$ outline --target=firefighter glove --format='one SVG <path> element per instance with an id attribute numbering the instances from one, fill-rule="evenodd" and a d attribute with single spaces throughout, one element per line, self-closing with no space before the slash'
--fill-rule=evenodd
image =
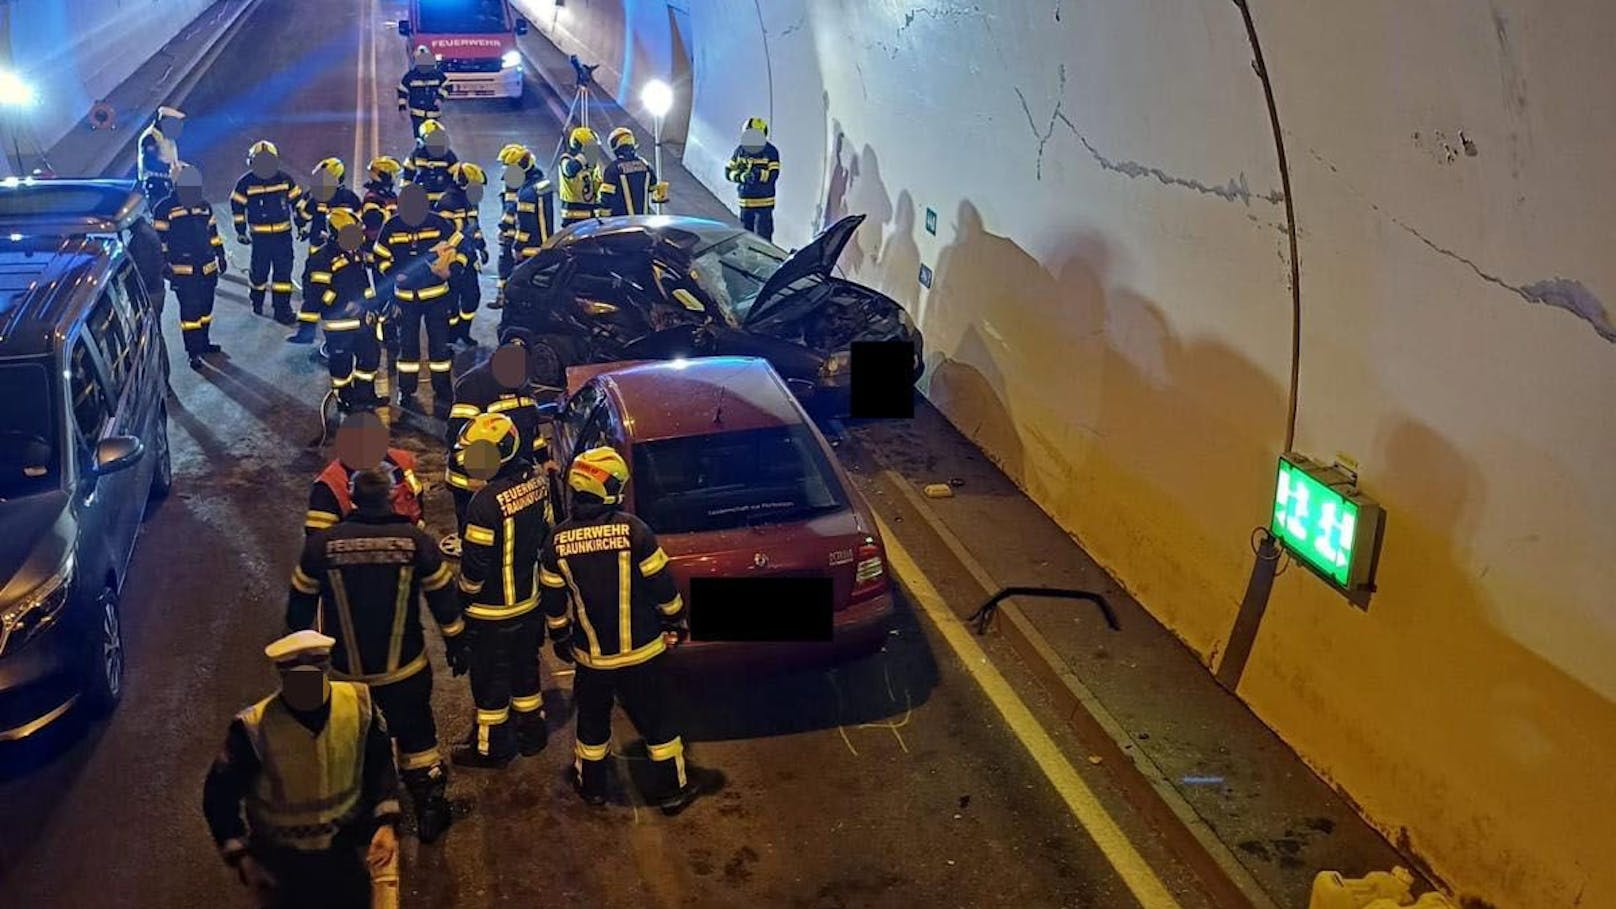
<path id="1" fill-rule="evenodd" d="M 246 245 L 250 245 L 250 240 L 248 236 L 245 232 L 237 232 L 236 236 L 236 240 L 239 244 Z"/>
<path id="2" fill-rule="evenodd" d="M 687 626 L 682 623 L 663 623 L 662 632 L 665 644 L 670 647 L 675 647 L 687 640 L 690 635 Z"/>
<path id="3" fill-rule="evenodd" d="M 469 669 L 469 660 L 470 638 L 473 633 L 468 627 L 459 634 L 451 637 L 444 637 L 447 662 L 453 676 L 464 675 Z"/>

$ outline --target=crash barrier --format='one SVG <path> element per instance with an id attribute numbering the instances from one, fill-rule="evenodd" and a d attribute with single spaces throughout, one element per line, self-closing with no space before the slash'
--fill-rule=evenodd
<path id="1" fill-rule="evenodd" d="M 1018 596 L 1039 596 L 1092 601 L 1103 615 L 1109 627 L 1113 630 L 1120 631 L 1120 625 L 1115 613 L 1103 595 L 1095 592 L 1075 589 L 1028 586 L 1015 586 L 1003 588 L 992 596 L 965 621 L 974 625 L 978 637 L 985 635 L 1000 602 L 1008 598 Z"/>
<path id="2" fill-rule="evenodd" d="M 1415 900 L 1411 892 L 1415 877 L 1406 869 L 1395 866 L 1391 872 L 1373 872 L 1361 878 L 1344 878 L 1339 872 L 1324 871 L 1315 876 L 1308 909 L 1454 909 L 1454 904 L 1440 893 L 1428 893 Z"/>

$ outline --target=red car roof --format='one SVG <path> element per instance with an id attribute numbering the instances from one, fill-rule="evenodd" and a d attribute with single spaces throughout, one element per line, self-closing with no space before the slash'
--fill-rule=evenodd
<path id="1" fill-rule="evenodd" d="M 765 359 L 745 357 L 711 357 L 633 365 L 600 373 L 602 380 L 615 394 L 631 440 L 642 441 L 791 425 L 805 422 L 802 412 L 790 392 Z"/>

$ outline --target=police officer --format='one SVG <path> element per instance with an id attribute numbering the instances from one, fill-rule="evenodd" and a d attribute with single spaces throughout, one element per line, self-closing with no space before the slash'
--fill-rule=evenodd
<path id="1" fill-rule="evenodd" d="M 333 526 L 353 512 L 352 481 L 357 472 L 364 469 L 380 469 L 392 478 L 391 507 L 395 513 L 412 525 L 423 527 L 422 488 L 415 472 L 416 459 L 407 451 L 389 446 L 387 426 L 372 412 L 356 412 L 347 416 L 337 433 L 336 456 L 316 477 L 311 487 L 304 530 L 306 536 Z"/>
<path id="2" fill-rule="evenodd" d="M 362 204 L 360 197 L 345 185 L 346 167 L 340 158 L 330 157 L 318 163 L 312 173 L 313 180 L 309 192 L 300 199 L 294 211 L 294 220 L 300 238 L 309 242 L 302 278 L 303 288 L 303 303 L 298 315 L 298 331 L 286 340 L 295 343 L 312 343 L 320 320 L 325 286 L 311 290 L 316 274 L 329 278 L 330 265 L 337 252 L 327 227 L 327 216 L 332 210 L 345 209 L 357 214 Z"/>
<path id="3" fill-rule="evenodd" d="M 395 360 L 398 350 L 397 321 L 384 318 L 392 311 L 392 299 L 386 292 L 389 288 L 383 280 L 376 258 L 371 252 L 383 226 L 397 211 L 397 179 L 403 167 L 394 157 L 384 155 L 371 159 L 367 169 L 369 178 L 364 185 L 365 192 L 360 211 L 366 239 L 364 254 L 377 295 L 377 312 L 383 317 L 378 323 L 378 339 Z"/>
<path id="4" fill-rule="evenodd" d="M 380 360 L 379 321 L 381 316 L 364 249 L 364 233 L 357 214 L 347 209 L 332 209 L 326 217 L 330 235 L 321 250 L 331 250 L 321 271 L 312 272 L 306 296 L 317 296 L 319 309 L 324 313 L 320 326 L 327 338 L 329 376 L 341 410 L 374 409 L 380 402 L 373 388 Z"/>
<path id="5" fill-rule="evenodd" d="M 421 366 L 421 334 L 423 323 L 427 334 L 429 368 L 434 394 L 434 408 L 437 415 L 446 417 L 452 400 L 451 355 L 448 341 L 450 308 L 454 303 L 449 284 L 468 267 L 467 257 L 459 249 L 461 239 L 451 223 L 440 214 L 429 211 L 425 190 L 418 184 L 407 184 L 400 192 L 398 213 L 385 224 L 373 248 L 398 313 L 401 353 L 395 364 L 401 406 L 418 411 L 417 391 Z"/>
<path id="6" fill-rule="evenodd" d="M 599 144 L 596 135 L 589 127 L 575 127 L 569 134 L 567 150 L 558 161 L 560 185 L 561 213 L 563 225 L 595 217 L 600 204 L 599 188 L 602 176 L 600 167 L 591 160 L 591 148 Z"/>
<path id="7" fill-rule="evenodd" d="M 290 304 L 293 287 L 291 276 L 294 258 L 293 241 L 293 210 L 303 193 L 291 176 L 282 170 L 275 144 L 262 140 L 251 145 L 248 155 L 249 171 L 237 181 L 231 200 L 237 242 L 251 245 L 250 284 L 249 298 L 256 314 L 262 314 L 265 293 L 272 289 L 275 320 L 290 326 L 295 320 Z"/>
<path id="8" fill-rule="evenodd" d="M 481 227 L 478 210 L 487 180 L 482 168 L 474 163 L 461 161 L 449 167 L 451 185 L 434 206 L 434 210 L 448 218 L 462 237 L 460 251 L 467 256 L 468 266 L 450 286 L 456 302 L 449 312 L 451 342 L 475 346 L 470 331 L 480 300 L 479 269 L 489 261 L 487 246 Z"/>
<path id="9" fill-rule="evenodd" d="M 650 214 L 652 203 L 662 204 L 667 201 L 667 184 L 659 182 L 655 169 L 638 154 L 637 141 L 632 131 L 626 127 L 620 127 L 609 133 L 608 144 L 615 158 L 604 169 L 599 192 L 605 214 L 617 216 Z"/>
<path id="10" fill-rule="evenodd" d="M 574 786 L 588 804 L 603 805 L 613 699 L 620 700 L 634 725 L 647 742 L 659 789 L 647 797 L 667 814 L 677 814 L 699 795 L 716 790 L 724 782 L 718 773 L 686 766 L 683 743 L 668 709 L 663 668 L 666 650 L 685 639 L 684 606 L 669 569 L 669 561 L 649 526 L 619 507 L 630 474 L 625 460 L 611 447 L 597 447 L 579 454 L 568 469 L 567 483 L 572 492 L 571 516 L 556 527 L 542 551 L 540 566 L 543 606 L 555 656 L 577 666 L 573 689 L 576 708 Z"/>
<path id="11" fill-rule="evenodd" d="M 485 768 L 504 767 L 518 751 L 526 756 L 538 753 L 548 741 L 542 705 L 539 654 L 545 636 L 543 615 L 538 610 L 537 564 L 539 551 L 553 523 L 548 476 L 534 468 L 512 419 L 501 413 L 484 413 L 470 420 L 462 430 L 458 446 L 465 451 L 465 468 L 475 478 L 487 481 L 467 506 L 458 584 L 466 617 L 471 688 L 477 717 L 466 743 L 455 747 L 452 758 L 456 764 Z"/>
<path id="12" fill-rule="evenodd" d="M 446 795 L 447 766 L 440 754 L 431 703 L 432 677 L 418 605 L 423 596 L 442 633 L 451 666 L 465 669 L 459 604 L 452 586 L 454 571 L 442 559 L 428 534 L 391 509 L 393 480 L 386 471 L 366 468 L 352 476 L 353 511 L 333 527 L 309 536 L 292 578 L 286 617 L 288 629 L 328 628 L 336 639 L 332 653 L 333 677 L 367 685 L 398 746 L 400 775 L 412 798 L 422 842 L 433 842 L 451 823 Z"/>
<path id="13" fill-rule="evenodd" d="M 779 151 L 768 140 L 768 124 L 763 118 L 753 117 L 744 123 L 740 142 L 726 168 L 726 178 L 736 183 L 743 227 L 757 234 L 766 240 L 772 240 L 774 224 L 775 189 L 780 169 Z"/>
<path id="14" fill-rule="evenodd" d="M 182 112 L 172 107 L 162 106 L 157 109 L 153 122 L 139 136 L 138 178 L 149 203 L 156 205 L 173 193 L 175 169 L 181 163 L 176 143 L 181 134 L 185 116 Z"/>
<path id="15" fill-rule="evenodd" d="M 425 45 L 415 48 L 412 68 L 404 74 L 397 89 L 398 108 L 401 114 L 406 114 L 411 118 L 411 135 L 419 135 L 422 125 L 429 120 L 437 120 L 440 115 L 442 102 L 449 97 L 448 78 L 439 66 L 436 57 Z"/>
<path id="16" fill-rule="evenodd" d="M 398 778 L 386 723 L 365 685 L 328 678 L 334 638 L 304 629 L 272 642 L 264 651 L 280 673 L 280 689 L 237 714 L 207 775 L 203 798 L 203 813 L 223 858 L 264 907 L 369 907 L 374 883 L 394 889 L 397 885 Z"/>
<path id="17" fill-rule="evenodd" d="M 419 184 L 427 190 L 429 203 L 436 204 L 452 184 L 450 168 L 458 162 L 458 157 L 450 146 L 449 134 L 437 120 L 431 120 L 422 124 L 415 147 L 403 166 L 404 177 L 407 182 Z"/>
<path id="18" fill-rule="evenodd" d="M 465 462 L 468 452 L 458 444 L 467 425 L 484 413 L 502 414 L 511 420 L 519 435 L 519 448 L 536 465 L 547 470 L 552 466 L 547 442 L 541 430 L 543 421 L 536 400 L 531 396 L 527 359 L 528 336 L 518 328 L 506 332 L 504 341 L 489 359 L 462 374 L 454 384 L 454 403 L 447 421 L 445 441 L 449 448 L 445 480 L 453 498 L 458 530 L 463 530 L 467 509 L 473 496 L 486 483 L 472 475 Z M 444 538 L 441 544 L 446 554 L 459 557 L 461 544 L 458 533 Z"/>
<path id="19" fill-rule="evenodd" d="M 201 369 L 203 355 L 221 350 L 209 337 L 218 279 L 227 269 L 227 261 L 211 204 L 202 198 L 202 174 L 194 167 L 182 164 L 177 168 L 174 192 L 156 205 L 153 224 L 158 232 L 166 265 L 165 275 L 174 288 L 179 304 L 182 335 L 191 368 Z"/>

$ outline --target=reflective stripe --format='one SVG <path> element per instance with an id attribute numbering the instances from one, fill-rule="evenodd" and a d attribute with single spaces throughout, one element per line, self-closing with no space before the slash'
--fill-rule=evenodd
<path id="1" fill-rule="evenodd" d="M 448 637 L 456 637 L 464 631 L 465 625 L 462 619 L 458 618 L 446 625 L 440 626 L 440 631 L 443 636 Z"/>
<path id="2" fill-rule="evenodd" d="M 517 712 L 524 713 L 530 713 L 539 709 L 542 705 L 542 694 L 534 694 L 527 696 L 511 696 L 511 708 Z"/>
<path id="3" fill-rule="evenodd" d="M 658 745 L 648 745 L 648 751 L 652 761 L 674 761 L 677 781 L 677 785 L 682 789 L 687 783 L 682 738 L 676 737 L 669 742 Z"/>
<path id="4" fill-rule="evenodd" d="M 454 573 L 447 563 L 441 563 L 439 569 L 422 580 L 421 585 L 424 590 L 435 591 L 444 587 L 454 580 Z"/>
<path id="5" fill-rule="evenodd" d="M 640 572 L 643 577 L 650 577 L 666 566 L 669 560 L 664 551 L 659 547 L 649 556 L 640 562 L 639 567 Z"/>
<path id="6" fill-rule="evenodd" d="M 402 641 L 407 621 L 411 614 L 414 588 L 414 566 L 405 566 L 399 570 L 397 577 L 393 624 L 391 630 L 386 667 L 386 671 L 391 672 L 396 671 L 402 654 Z M 425 656 L 424 650 L 421 655 L 422 660 Z"/>
<path id="7" fill-rule="evenodd" d="M 573 654 L 578 663 L 592 669 L 614 669 L 643 663 L 663 652 L 667 647 L 660 634 L 646 645 L 634 650 L 610 656 L 596 656 L 574 650 Z"/>
<path id="8" fill-rule="evenodd" d="M 338 320 L 327 320 L 321 323 L 322 327 L 328 332 L 339 332 L 356 330 L 363 326 L 362 320 L 358 319 L 342 319 Z M 318 321 L 318 318 L 307 321 Z M 299 315 L 301 320 L 302 314 Z"/>
<path id="9" fill-rule="evenodd" d="M 458 588 L 462 591 L 471 594 L 475 594 L 481 591 L 483 586 L 483 582 L 479 580 L 472 580 L 462 574 L 459 578 L 457 584 Z"/>
<path id="10" fill-rule="evenodd" d="M 770 197 L 766 198 L 743 198 L 738 201 L 741 208 L 756 208 L 773 207 L 775 203 L 775 197 Z"/>
<path id="11" fill-rule="evenodd" d="M 619 615 L 619 648 L 630 646 L 633 638 L 631 612 L 633 586 L 631 573 L 632 569 L 632 556 L 628 550 L 623 550 L 618 553 Z"/>
<path id="12" fill-rule="evenodd" d="M 682 597 L 676 593 L 673 599 L 658 606 L 659 610 L 665 615 L 671 616 L 676 614 L 683 608 Z"/>
<path id="13" fill-rule="evenodd" d="M 316 529 L 325 529 L 338 522 L 339 516 L 329 512 L 311 510 L 306 513 L 306 526 Z"/>
<path id="14" fill-rule="evenodd" d="M 467 541 L 481 545 L 492 545 L 496 536 L 493 530 L 476 525 L 467 525 L 462 534 Z"/>
<path id="15" fill-rule="evenodd" d="M 493 710 L 478 708 L 476 712 L 476 721 L 478 725 L 497 725 L 505 723 L 509 718 L 509 707 Z"/>
<path id="16" fill-rule="evenodd" d="M 546 616 L 546 624 L 549 629 L 556 629 L 565 627 L 570 623 L 566 615 L 552 617 Z"/>
<path id="17" fill-rule="evenodd" d="M 523 396 L 499 400 L 489 405 L 487 412 L 492 413 L 500 413 L 522 407 L 533 407 L 537 406 L 533 399 Z"/>
<path id="18" fill-rule="evenodd" d="M 441 760 L 439 752 L 435 746 L 425 751 L 410 753 L 400 753 L 399 762 L 400 769 L 405 771 L 427 769 L 437 765 Z"/>
<path id="19" fill-rule="evenodd" d="M 293 588 L 304 594 L 313 595 L 319 593 L 320 588 L 317 580 L 311 577 L 302 570 L 300 566 L 296 566 L 291 581 Z"/>
<path id="20" fill-rule="evenodd" d="M 289 192 L 292 188 L 292 184 L 285 182 L 281 183 L 249 186 L 246 192 L 250 196 L 278 192 Z"/>
<path id="21" fill-rule="evenodd" d="M 420 372 L 420 366 L 419 362 L 401 361 L 395 364 L 398 371 L 402 373 L 416 373 Z"/>
<path id="22" fill-rule="evenodd" d="M 575 756 L 581 760 L 592 761 L 603 761 L 609 756 L 609 742 L 596 745 L 590 745 L 580 741 L 575 741 Z"/>
<path id="23" fill-rule="evenodd" d="M 434 299 L 448 294 L 450 289 L 446 283 L 420 289 L 411 289 L 397 288 L 394 292 L 396 297 L 401 300 L 412 301 L 424 301 Z"/>
<path id="24" fill-rule="evenodd" d="M 573 576 L 567 558 L 559 558 L 558 565 L 569 590 L 570 609 L 572 616 L 584 630 L 588 651 L 584 656 L 597 658 L 601 656 L 599 640 L 589 619 L 581 592 Z M 573 650 L 575 658 L 580 654 L 575 646 Z"/>
<path id="25" fill-rule="evenodd" d="M 361 677 L 365 675 L 359 650 L 359 640 L 344 579 L 342 573 L 334 568 L 327 571 L 327 579 L 332 591 L 340 625 L 339 629 L 346 654 L 349 674 L 356 677 Z"/>
<path id="26" fill-rule="evenodd" d="M 484 487 L 487 481 L 469 477 L 459 473 L 450 468 L 446 472 L 446 482 L 454 487 L 471 491 L 475 491 Z"/>
<path id="27" fill-rule="evenodd" d="M 452 418 L 471 418 L 480 414 L 481 412 L 476 405 L 461 403 L 456 403 L 451 409 L 449 416 Z"/>
<path id="28" fill-rule="evenodd" d="M 205 276 L 214 274 L 220 269 L 216 259 L 207 262 L 200 266 L 196 266 L 188 264 L 172 264 L 169 269 L 174 276 L 191 276 L 197 273 L 197 269 L 200 268 L 200 273 Z"/>
<path id="29" fill-rule="evenodd" d="M 317 324 L 321 321 L 317 312 L 301 311 L 297 314 L 297 321 L 312 324 Z"/>
<path id="30" fill-rule="evenodd" d="M 446 360 L 441 361 L 437 360 L 432 360 L 428 363 L 430 372 L 439 373 L 447 373 L 452 371 L 452 361 Z"/>
<path id="31" fill-rule="evenodd" d="M 504 593 L 504 603 L 509 604 L 515 603 L 517 599 L 516 595 L 514 569 L 515 565 L 514 545 L 516 536 L 514 517 L 505 517 L 503 524 L 504 537 L 503 544 L 502 573 Z"/>
<path id="32" fill-rule="evenodd" d="M 289 221 L 269 224 L 254 224 L 250 225 L 252 233 L 259 233 L 264 234 L 289 232 L 292 228 L 292 223 Z"/>
<path id="33" fill-rule="evenodd" d="M 566 586 L 566 580 L 561 576 L 550 571 L 541 565 L 539 571 L 540 582 L 543 586 L 555 589 L 564 589 Z"/>
<path id="34" fill-rule="evenodd" d="M 275 281 L 271 286 L 273 291 L 279 293 L 291 293 L 295 288 L 291 282 L 285 282 Z"/>
<path id="35" fill-rule="evenodd" d="M 487 620 L 502 620 L 515 618 L 531 612 L 538 604 L 538 598 L 534 596 L 516 604 L 506 605 L 492 605 L 476 603 L 467 604 L 464 611 L 466 615 L 475 618 Z"/>
<path id="36" fill-rule="evenodd" d="M 391 671 L 367 675 L 352 675 L 333 670 L 332 674 L 333 678 L 365 684 L 373 687 L 398 682 L 410 677 L 424 669 L 430 664 L 424 649 L 421 654 L 403 666 Z"/>

